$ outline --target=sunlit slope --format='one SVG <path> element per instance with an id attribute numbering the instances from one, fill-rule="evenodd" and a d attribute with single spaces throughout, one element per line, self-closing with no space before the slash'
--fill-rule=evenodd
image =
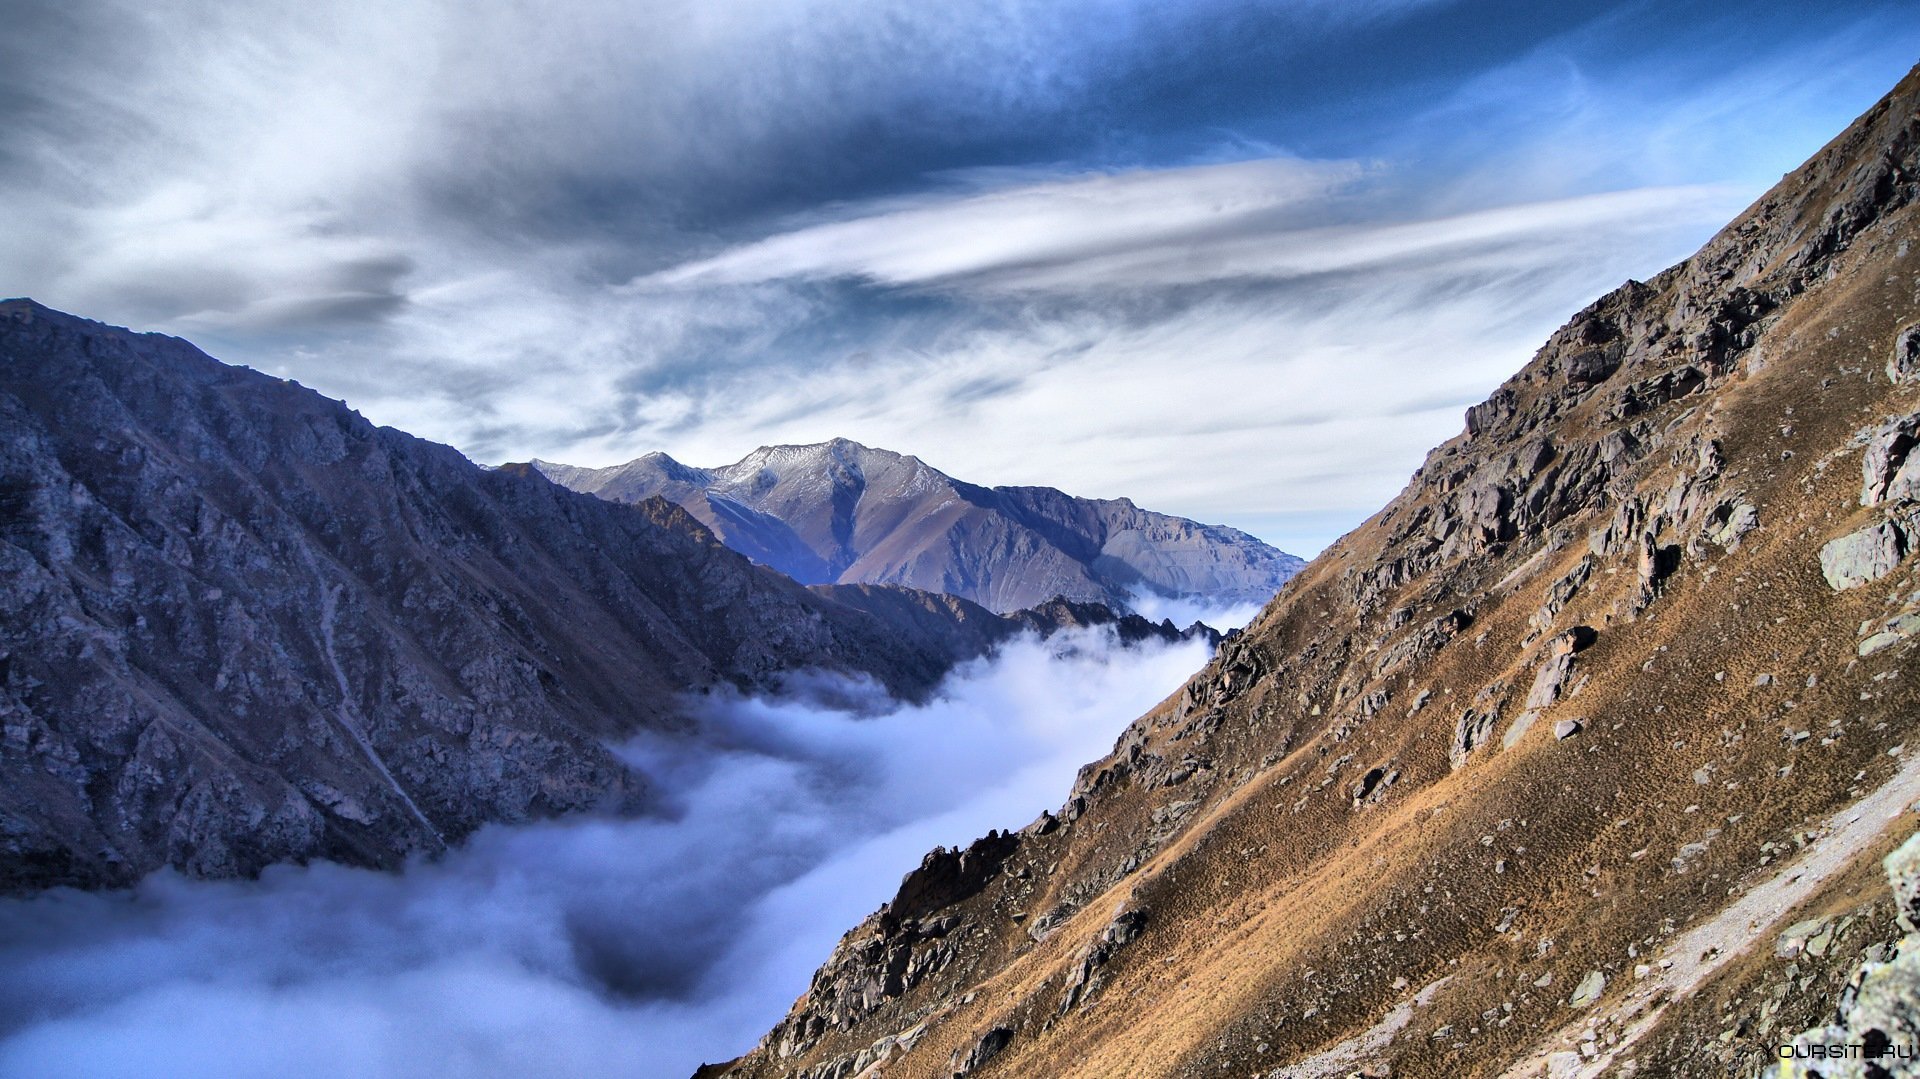
<path id="1" fill-rule="evenodd" d="M 1125 730 L 1112 755 L 1087 767 L 1058 817 L 928 859 L 891 904 L 850 932 L 786 1020 L 731 1072 L 750 1076 L 1445 1076 L 1609 1072 L 1634 1062 L 1642 1075 L 1719 1075 L 1764 1067 L 1770 1047 L 1828 1011 L 1854 957 L 1894 932 L 1876 857 L 1914 827 L 1900 811 L 1920 797 L 1912 636 L 1920 630 L 1920 534 L 1920 294 L 1920 74 L 1910 74 L 1891 95 L 1679 267 L 1605 296 L 1554 334 L 1529 365 L 1467 414 L 1467 432 L 1434 450 L 1398 498 L 1310 565 L 1187 689 Z M 1780 934 L 1812 913 L 1842 915 L 1816 949 Z"/>

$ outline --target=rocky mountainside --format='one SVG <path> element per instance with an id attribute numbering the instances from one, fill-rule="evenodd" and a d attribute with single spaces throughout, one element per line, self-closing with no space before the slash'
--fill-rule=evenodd
<path id="1" fill-rule="evenodd" d="M 1920 792 L 1920 558 L 1920 69 L 1682 265 L 1609 293 L 1556 332 L 1526 367 L 1467 413 L 1465 432 L 1433 451 L 1398 498 L 1312 563 L 1183 690 L 1124 730 L 1110 755 L 1085 767 L 1063 807 L 1020 831 L 929 854 L 888 905 L 847 934 L 790 1013 L 748 1056 L 707 1074 L 824 1077 L 1496 1076 L 1757 1075 L 1794 1036 L 1843 1016 L 1859 1032 L 1909 985 L 1875 965 L 1911 913 L 1911 895 L 1894 902 L 1873 863 L 1913 831 Z"/>
<path id="2" fill-rule="evenodd" d="M 1077 499 L 1047 487 L 983 488 L 954 479 L 914 458 L 840 439 L 816 445 L 763 447 L 735 464 L 715 469 L 690 468 L 659 452 L 609 469 L 588 469 L 539 461 L 534 465 L 562 485 L 624 503 L 662 496 L 684 506 L 733 548 L 804 583 L 895 584 L 960 596 L 1004 613 L 1034 606 L 1056 596 L 1123 607 L 1133 591 L 1145 590 L 1167 596 L 1202 596 L 1221 604 L 1265 602 L 1304 563 L 1240 531 L 1142 510 L 1128 500 Z"/>
<path id="3" fill-rule="evenodd" d="M 274 861 L 321 858 L 381 866 L 455 842 L 482 824 L 579 811 L 644 809 L 648 792 L 606 744 L 638 729 L 680 725 L 679 695 L 722 684 L 765 688 L 800 667 L 865 673 L 907 698 L 924 694 L 955 663 L 1022 631 L 1072 623 L 1044 612 L 1019 622 L 946 597 L 891 596 L 911 620 L 862 594 L 807 589 L 729 550 L 680 507 L 659 498 L 625 506 L 564 490 L 527 466 L 482 470 L 452 450 L 382 427 L 298 385 L 214 361 L 181 340 L 128 332 L 51 311 L 29 301 L 0 302 L 0 813 L 0 891 L 126 883 L 164 864 L 198 877 L 249 874 Z"/>

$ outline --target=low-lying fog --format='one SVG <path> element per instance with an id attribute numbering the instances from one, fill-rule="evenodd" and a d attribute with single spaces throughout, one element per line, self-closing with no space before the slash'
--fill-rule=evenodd
<path id="1" fill-rule="evenodd" d="M 0 903 L 0 1074 L 8 1076 L 656 1076 L 685 1079 L 698 1064 L 743 1053 L 788 1007 L 841 934 L 891 896 L 901 877 L 931 846 L 964 844 L 991 828 L 1018 828 L 1063 800 L 1077 766 L 1105 753 L 1127 722 L 1176 688 L 1208 658 L 1201 643 L 1138 648 L 1117 662 L 1110 633 L 1088 632 L 1014 644 L 955 673 L 931 705 L 899 708 L 863 686 L 802 685 L 784 697 L 703 703 L 704 733 L 696 738 L 645 737 L 627 748 L 630 760 L 671 794 L 667 819 L 578 821 L 486 830 L 442 860 L 389 874 L 324 865 L 274 868 L 256 882 L 198 883 L 158 874 L 129 894 L 54 893 Z"/>
<path id="2" fill-rule="evenodd" d="M 1205 599 L 1189 596 L 1169 597 L 1144 588 L 1127 594 L 1127 603 L 1135 612 L 1152 621 L 1171 620 L 1177 628 L 1184 629 L 1199 621 L 1220 632 L 1244 628 L 1265 607 L 1263 603 L 1250 602 L 1221 606 L 1208 603 Z"/>

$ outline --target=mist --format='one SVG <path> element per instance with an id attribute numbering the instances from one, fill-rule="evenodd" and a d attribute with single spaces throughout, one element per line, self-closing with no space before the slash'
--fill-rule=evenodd
<path id="1" fill-rule="evenodd" d="M 1222 603 L 1195 595 L 1167 596 L 1149 589 L 1140 589 L 1128 593 L 1127 603 L 1135 612 L 1152 621 L 1171 620 L 1176 627 L 1185 628 L 1199 621 L 1220 632 L 1244 628 L 1265 607 L 1263 602 Z"/>
<path id="2" fill-rule="evenodd" d="M 1078 766 L 1105 753 L 1128 721 L 1174 690 L 1209 657 L 1202 643 L 1137 646 L 1119 663 L 1109 629 L 1018 641 L 953 673 L 930 704 L 901 707 L 870 683 L 819 677 L 797 679 L 778 696 L 702 699 L 697 735 L 642 737 L 620 748 L 665 794 L 662 814 L 642 820 L 581 820 L 485 829 L 452 854 L 390 874 L 331 865 L 273 867 L 255 882 L 193 882 L 163 871 L 126 893 L 94 894 L 60 890 L 0 905 L 0 1076 L 612 1075 L 684 1079 L 700 1064 L 744 1053 L 788 1008 L 841 934 L 893 895 L 901 876 L 935 845 L 961 845 L 992 828 L 1018 828 L 1061 801 Z"/>

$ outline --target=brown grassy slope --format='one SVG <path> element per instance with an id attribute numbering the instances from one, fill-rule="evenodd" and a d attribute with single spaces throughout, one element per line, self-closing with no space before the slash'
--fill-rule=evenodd
<path id="1" fill-rule="evenodd" d="M 928 859 L 894 902 L 848 935 L 789 1017 L 732 1070 L 740 1076 L 1118 1076 L 1495 1075 L 1581 1041 L 1621 1043 L 1635 1015 L 1654 1017 L 1652 1031 L 1618 1053 L 1661 1075 L 1758 1070 L 1764 1034 L 1802 1021 L 1830 998 L 1831 978 L 1768 958 L 1780 924 L 1748 926 L 1709 959 L 1703 985 L 1658 1001 L 1630 1000 L 1637 965 L 1656 968 L 1664 947 L 1824 843 L 1814 823 L 1889 781 L 1916 735 L 1910 641 L 1860 657 L 1858 640 L 1920 602 L 1914 558 L 1867 586 L 1836 592 L 1821 577 L 1821 545 L 1911 505 L 1860 505 L 1863 432 L 1920 409 L 1920 392 L 1885 371 L 1897 337 L 1920 317 L 1919 72 L 1681 266 L 1606 296 L 1556 333 L 1528 366 L 1468 414 L 1468 432 L 1435 450 L 1399 497 L 1313 563 L 1182 692 L 1127 728 L 1110 757 L 1087 767 L 1059 819 Z M 1839 878 L 1806 901 L 1823 909 L 1872 908 L 1873 874 Z M 1574 988 L 1595 970 L 1608 980 L 1597 1004 L 1573 1007 Z M 1537 720 L 1502 748 L 1533 695 Z"/>

